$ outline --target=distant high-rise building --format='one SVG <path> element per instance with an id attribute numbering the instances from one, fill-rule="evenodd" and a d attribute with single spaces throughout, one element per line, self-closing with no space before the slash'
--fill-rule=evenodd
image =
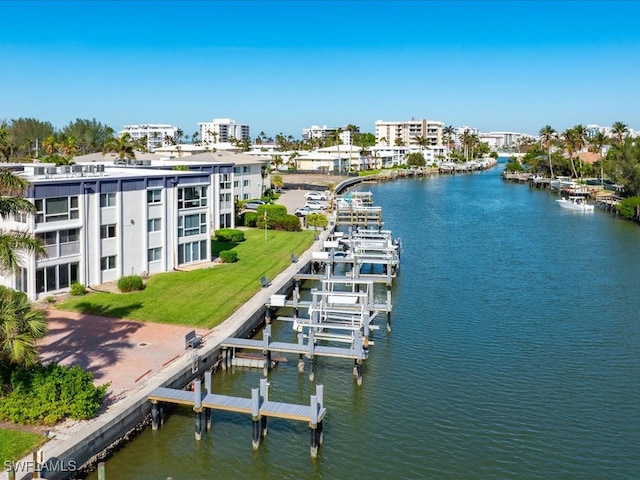
<path id="1" fill-rule="evenodd" d="M 227 118 L 214 118 L 212 122 L 199 122 L 200 132 L 200 138 L 204 144 L 211 144 L 228 142 L 232 139 L 241 140 L 250 140 L 250 127 L 246 124 L 237 124 L 234 120 Z"/>

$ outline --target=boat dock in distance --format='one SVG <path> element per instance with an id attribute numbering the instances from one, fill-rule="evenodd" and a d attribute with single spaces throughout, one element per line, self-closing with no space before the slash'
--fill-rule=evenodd
<path id="1" fill-rule="evenodd" d="M 202 414 L 204 413 L 205 428 L 209 431 L 212 427 L 212 411 L 217 410 L 251 415 L 253 424 L 252 448 L 258 450 L 262 438 L 267 436 L 267 417 L 307 422 L 312 431 L 310 452 L 312 457 L 316 457 L 323 440 L 323 421 L 326 411 L 323 405 L 323 386 L 318 384 L 315 395 L 311 395 L 309 405 L 303 405 L 269 401 L 269 384 L 266 378 L 261 378 L 259 388 L 252 388 L 250 398 L 239 397 L 216 394 L 212 392 L 212 371 L 207 371 L 204 376 L 205 392 L 202 391 L 202 385 L 200 380 L 194 381 L 192 391 L 159 387 L 150 392 L 148 398 L 152 403 L 152 429 L 157 430 L 162 423 L 162 403 L 186 405 L 193 407 L 195 414 L 195 436 L 197 440 L 201 440 L 202 430 Z"/>

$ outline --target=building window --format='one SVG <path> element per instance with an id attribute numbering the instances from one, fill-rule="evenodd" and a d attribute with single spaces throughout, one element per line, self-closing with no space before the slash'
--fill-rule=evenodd
<path id="1" fill-rule="evenodd" d="M 243 173 L 249 173 L 251 169 L 250 166 L 243 166 L 242 169 Z"/>
<path id="2" fill-rule="evenodd" d="M 28 219 L 28 215 L 25 213 L 18 212 L 13 215 L 15 221 L 19 223 L 27 223 Z"/>
<path id="3" fill-rule="evenodd" d="M 155 247 L 157 248 L 152 248 L 148 249 L 148 262 L 160 261 L 162 258 L 162 248 L 160 247 Z"/>
<path id="4" fill-rule="evenodd" d="M 221 174 L 220 179 L 220 183 L 219 185 L 221 190 L 225 190 L 231 189 L 231 181 L 230 174 Z"/>
<path id="5" fill-rule="evenodd" d="M 72 196 L 68 197 L 64 197 L 41 199 L 36 199 L 34 203 L 36 208 L 36 223 L 41 223 L 61 221 L 79 218 L 79 204 L 77 196 Z"/>
<path id="6" fill-rule="evenodd" d="M 47 250 L 47 258 L 49 259 L 80 254 L 79 229 L 66 229 L 64 230 L 43 233 L 37 235 L 44 245 Z"/>
<path id="7" fill-rule="evenodd" d="M 27 293 L 28 283 L 28 271 L 24 268 L 20 268 L 16 275 L 16 290 L 22 292 Z"/>
<path id="8" fill-rule="evenodd" d="M 110 256 L 106 256 L 101 258 L 101 271 L 112 270 L 116 268 L 116 257 L 117 256 L 114 255 Z"/>
<path id="9" fill-rule="evenodd" d="M 151 190 L 147 190 L 147 203 L 150 204 L 158 204 L 162 202 L 162 190 L 160 189 L 153 189 Z"/>
<path id="10" fill-rule="evenodd" d="M 108 225 L 102 225 L 100 229 L 100 239 L 115 238 L 116 236 L 116 225 L 114 224 L 110 224 Z"/>
<path id="11" fill-rule="evenodd" d="M 234 188 L 239 188 L 239 180 L 235 180 L 233 183 Z"/>
<path id="12" fill-rule="evenodd" d="M 202 207 L 207 206 L 207 186 L 204 185 L 200 186 L 178 188 L 178 209 L 185 209 Z"/>
<path id="13" fill-rule="evenodd" d="M 111 207 L 115 207 L 116 205 L 116 195 L 115 191 L 110 193 L 101 193 L 100 196 L 100 207 L 102 208 Z"/>
<path id="14" fill-rule="evenodd" d="M 177 245 L 178 247 L 178 264 L 182 264 L 194 262 L 202 260 L 208 259 L 207 250 L 207 242 L 204 240 Z"/>
<path id="15" fill-rule="evenodd" d="M 153 232 L 157 232 L 161 231 L 161 218 L 154 218 L 148 220 L 148 231 L 149 233 Z"/>
<path id="16" fill-rule="evenodd" d="M 203 233 L 207 233 L 206 214 L 202 214 L 186 215 L 178 217 L 178 237 L 197 235 Z"/>
<path id="17" fill-rule="evenodd" d="M 246 180 L 243 180 L 243 187 L 248 187 L 250 186 L 250 182 L 247 178 Z"/>
<path id="18" fill-rule="evenodd" d="M 61 264 L 43 268 L 36 269 L 36 292 L 41 293 L 58 290 L 70 287 L 71 284 L 79 281 L 79 263 L 75 262 L 76 263 Z"/>

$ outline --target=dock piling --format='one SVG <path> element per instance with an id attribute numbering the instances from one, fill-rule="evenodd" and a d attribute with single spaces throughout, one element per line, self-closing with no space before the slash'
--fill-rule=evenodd
<path id="1" fill-rule="evenodd" d="M 194 407 L 193 407 L 195 414 L 195 440 L 201 440 L 202 436 L 202 389 L 201 380 L 198 379 L 193 382 L 194 390 L 193 388 L 194 398 Z"/>
<path id="2" fill-rule="evenodd" d="M 212 409 L 204 407 L 205 419 L 205 431 L 212 431 Z M 208 369 L 205 373 L 205 391 L 207 395 L 212 393 L 212 371 Z"/>
<path id="3" fill-rule="evenodd" d="M 152 426 L 152 430 L 157 430 L 159 426 L 159 413 L 158 402 L 154 401 L 151 406 Z"/>
<path id="4" fill-rule="evenodd" d="M 253 427 L 252 446 L 253 450 L 257 450 L 259 448 L 261 435 L 260 400 L 260 390 L 257 388 L 252 388 L 251 393 L 251 401 L 252 417 Z"/>

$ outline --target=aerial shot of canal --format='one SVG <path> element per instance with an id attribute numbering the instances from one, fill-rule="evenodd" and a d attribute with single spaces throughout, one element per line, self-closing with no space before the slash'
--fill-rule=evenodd
<path id="1" fill-rule="evenodd" d="M 145 430 L 106 461 L 107 478 L 146 480 L 218 478 L 285 479 L 540 479 L 640 479 L 640 328 L 638 289 L 640 282 L 640 226 L 599 209 L 587 214 L 560 209 L 556 204 L 557 194 L 501 180 L 502 163 L 491 170 L 464 175 L 436 176 L 357 186 L 358 190 L 373 192 L 374 204 L 382 207 L 384 226 L 403 242 L 401 265 L 393 287 L 392 331 L 381 328 L 375 332 L 361 387 L 353 380 L 353 363 L 342 359 L 318 359 L 314 382 L 324 384 L 324 442 L 316 459 L 309 458 L 309 426 L 300 423 L 272 419 L 266 439 L 258 451 L 251 451 L 251 417 L 214 411 L 213 429 L 195 441 L 193 412 L 187 407 L 172 408 L 159 431 Z M 295 358 L 269 372 L 270 397 L 281 402 L 307 403 L 315 387 L 306 375 L 299 375 Z M 217 393 L 250 396 L 250 388 L 257 386 L 263 370 L 238 368 L 214 373 L 213 390 Z M 274 322 L 274 337 L 296 341 L 290 323 Z"/>

